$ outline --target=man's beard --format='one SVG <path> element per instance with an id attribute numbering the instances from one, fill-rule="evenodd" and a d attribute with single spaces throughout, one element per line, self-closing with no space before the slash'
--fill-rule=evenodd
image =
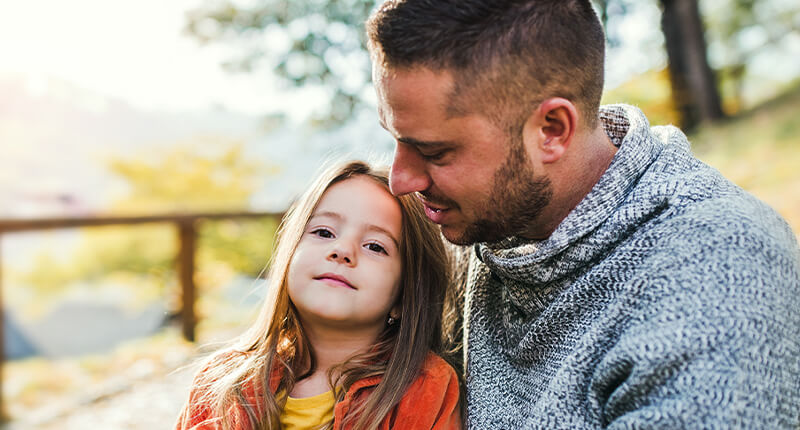
<path id="1" fill-rule="evenodd" d="M 460 237 L 446 238 L 454 244 L 467 245 L 479 242 L 495 242 L 511 236 L 519 235 L 531 229 L 531 224 L 535 223 L 542 211 L 550 202 L 552 195 L 552 186 L 550 180 L 544 176 L 537 177 L 531 167 L 520 136 L 509 140 L 510 148 L 509 155 L 501 166 L 495 173 L 489 198 L 483 207 L 476 207 L 476 214 L 480 214 L 480 218 L 467 225 Z"/>

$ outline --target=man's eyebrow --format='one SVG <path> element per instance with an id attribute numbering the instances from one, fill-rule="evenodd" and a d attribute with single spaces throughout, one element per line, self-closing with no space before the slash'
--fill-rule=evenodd
<path id="1" fill-rule="evenodd" d="M 395 139 L 398 141 L 419 148 L 443 146 L 449 145 L 449 142 L 443 141 L 424 141 L 420 140 L 410 137 L 400 137 Z M 379 114 L 379 123 L 381 127 L 388 131 L 390 131 L 386 125 L 382 117 Z"/>
<path id="2" fill-rule="evenodd" d="M 397 139 L 398 141 L 406 144 L 414 146 L 418 148 L 426 148 L 444 146 L 449 145 L 449 143 L 444 141 L 424 141 L 409 137 L 401 137 Z"/>

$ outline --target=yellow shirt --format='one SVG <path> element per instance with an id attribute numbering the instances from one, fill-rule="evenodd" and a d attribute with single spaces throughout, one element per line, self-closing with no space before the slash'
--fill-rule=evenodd
<path id="1" fill-rule="evenodd" d="M 286 402 L 280 416 L 280 422 L 283 430 L 308 429 L 315 428 L 322 424 L 332 420 L 334 412 L 335 398 L 332 391 L 329 391 L 315 396 L 304 398 L 297 398 L 287 397 Z"/>

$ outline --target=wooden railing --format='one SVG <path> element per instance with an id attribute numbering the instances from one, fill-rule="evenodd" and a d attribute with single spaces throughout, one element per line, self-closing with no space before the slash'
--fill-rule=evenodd
<path id="1" fill-rule="evenodd" d="M 0 416 L 4 416 L 3 411 L 2 393 L 3 379 L 2 375 L 5 356 L 4 322 L 2 292 L 2 236 L 9 233 L 71 228 L 119 225 L 133 225 L 155 223 L 170 223 L 175 225 L 180 244 L 176 260 L 177 268 L 176 272 L 180 280 L 182 301 L 181 318 L 183 336 L 190 341 L 195 341 L 196 316 L 194 311 L 195 295 L 195 286 L 194 279 L 197 229 L 199 221 L 247 218 L 280 218 L 283 214 L 263 212 L 231 212 L 229 213 L 188 213 L 142 216 L 100 216 L 23 219 L 0 219 Z"/>

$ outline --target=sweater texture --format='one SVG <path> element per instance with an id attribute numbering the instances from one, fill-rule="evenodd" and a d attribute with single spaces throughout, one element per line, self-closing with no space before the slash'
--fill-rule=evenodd
<path id="1" fill-rule="evenodd" d="M 651 128 L 642 111 L 627 105 L 603 106 L 600 117 L 607 134 L 619 149 L 606 173 L 546 240 L 531 242 L 512 237 L 494 244 L 476 244 L 468 262 L 465 310 L 465 336 L 468 425 L 469 429 L 573 429 L 596 428 L 643 429 L 800 429 L 800 252 L 794 233 L 777 213 L 692 156 L 686 136 L 673 126 Z"/>

